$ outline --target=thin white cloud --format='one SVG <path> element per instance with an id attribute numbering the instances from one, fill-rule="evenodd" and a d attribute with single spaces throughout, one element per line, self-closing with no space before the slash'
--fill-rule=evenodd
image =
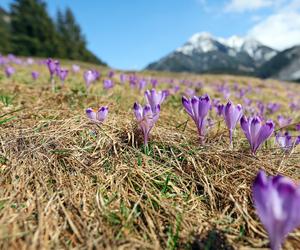
<path id="1" fill-rule="evenodd" d="M 278 8 L 276 12 L 265 18 L 259 21 L 249 30 L 248 35 L 255 38 L 265 44 L 271 47 L 275 48 L 279 50 L 285 49 L 300 43 L 300 0 L 294 0 L 286 4 L 280 8 Z"/>
<path id="2" fill-rule="evenodd" d="M 252 11 L 272 6 L 276 4 L 277 0 L 230 0 L 230 1 L 227 5 L 226 3 L 225 10 L 227 12 L 239 12 Z"/>

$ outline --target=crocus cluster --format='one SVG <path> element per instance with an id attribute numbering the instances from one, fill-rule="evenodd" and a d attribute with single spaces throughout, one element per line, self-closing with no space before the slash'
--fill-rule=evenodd
<path id="1" fill-rule="evenodd" d="M 60 65 L 59 61 L 51 59 L 50 57 L 49 60 L 48 58 L 46 62 L 50 75 L 50 80 L 53 92 L 55 88 L 55 84 L 54 77 L 56 73 L 58 76 L 60 69 Z"/>
<path id="2" fill-rule="evenodd" d="M 136 102 L 133 107 L 134 113 L 137 120 L 139 126 L 143 134 L 144 138 L 144 145 L 146 146 L 148 145 L 148 141 L 151 129 L 153 128 L 159 117 L 160 113 L 160 109 L 161 105 L 167 96 L 167 92 L 165 91 L 157 91 L 154 89 L 150 90 L 145 91 L 145 98 L 147 103 L 143 108 L 141 105 Z"/>
<path id="3" fill-rule="evenodd" d="M 286 117 L 282 115 L 278 115 L 277 119 L 280 127 L 282 127 L 280 128 L 287 127 L 290 123 L 291 125 L 292 119 L 293 118 Z"/>
<path id="4" fill-rule="evenodd" d="M 50 75 L 51 80 L 57 72 L 60 67 L 60 65 L 59 61 L 51 59 L 50 57 L 48 60 L 47 58 L 46 64 L 47 64 Z"/>
<path id="5" fill-rule="evenodd" d="M 157 105 L 161 105 L 166 98 L 168 94 L 167 91 L 157 91 L 154 89 L 150 90 L 145 91 L 145 98 L 147 102 L 150 106 L 153 111 L 155 111 L 157 106 Z"/>
<path id="6" fill-rule="evenodd" d="M 286 132 L 283 134 L 280 132 L 279 131 L 276 135 L 276 141 L 281 148 L 286 151 L 292 150 L 291 149 L 295 146 L 297 146 L 300 142 L 300 136 L 299 136 L 295 138 L 292 137 L 289 132 Z"/>
<path id="7" fill-rule="evenodd" d="M 187 113 L 191 116 L 195 123 L 197 128 L 200 140 L 200 143 L 203 143 L 205 138 L 207 123 L 207 115 L 209 111 L 211 105 L 211 101 L 209 96 L 207 94 L 202 96 L 198 97 L 195 96 L 190 99 L 187 98 L 183 96 L 182 99 L 182 103 Z"/>
<path id="8" fill-rule="evenodd" d="M 257 176 L 253 184 L 253 190 L 252 188 L 254 204 L 258 215 L 268 234 L 270 241 L 271 250 L 280 250 L 282 244 L 286 236 L 297 227 L 300 226 L 300 186 L 297 186 L 293 181 L 286 177 L 280 175 L 267 177 L 264 171 L 260 171 Z"/>
<path id="9" fill-rule="evenodd" d="M 261 119 L 258 116 L 254 117 L 250 117 L 248 120 L 246 116 L 243 116 L 240 121 L 241 126 L 246 137 L 247 138 L 250 145 L 252 154 L 255 154 L 257 150 L 264 141 L 265 141 L 273 134 L 275 125 L 274 125 L 273 121 L 270 120 L 265 123 L 263 123 Z"/>
<path id="10" fill-rule="evenodd" d="M 86 110 L 86 114 L 88 118 L 94 122 L 99 123 L 103 123 L 106 118 L 108 114 L 108 108 L 107 106 L 103 106 L 99 108 L 98 111 L 96 111 L 91 108 L 87 108 Z"/>
<path id="11" fill-rule="evenodd" d="M 160 106 L 159 104 L 154 107 L 154 109 L 153 110 L 149 104 L 148 104 L 143 107 L 139 104 L 135 102 L 133 108 L 135 116 L 137 120 L 139 126 L 142 131 L 144 138 L 144 145 L 147 146 L 148 144 L 149 135 L 152 128 L 153 128 L 159 117 L 160 110 Z"/>

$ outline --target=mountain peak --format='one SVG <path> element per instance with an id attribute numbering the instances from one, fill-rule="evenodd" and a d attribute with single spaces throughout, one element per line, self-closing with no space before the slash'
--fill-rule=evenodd
<path id="1" fill-rule="evenodd" d="M 198 33 L 197 33 L 193 35 L 192 35 L 188 41 L 192 43 L 198 42 L 199 40 L 212 39 L 213 39 L 213 38 L 212 34 L 211 34 L 207 32 L 202 32 Z"/>
<path id="2" fill-rule="evenodd" d="M 277 51 L 264 45 L 258 41 L 250 37 L 242 37 L 235 35 L 228 38 L 214 37 L 212 34 L 205 32 L 193 34 L 186 43 L 160 60 L 149 65 L 147 69 L 165 70 L 176 71 L 207 72 L 243 73 L 252 74 L 263 64 L 277 54 Z"/>
<path id="3" fill-rule="evenodd" d="M 245 42 L 245 38 L 235 35 L 233 36 L 232 36 L 226 39 L 224 38 L 217 38 L 217 40 L 221 43 L 226 45 L 231 48 L 238 50 L 240 49 Z"/>
<path id="4" fill-rule="evenodd" d="M 201 53 L 205 53 L 211 51 L 217 50 L 218 48 L 217 42 L 210 33 L 204 32 L 200 32 L 202 33 L 197 33 L 190 37 L 190 39 L 181 47 L 175 51 L 180 52 L 186 55 L 191 55 L 196 52 Z"/>

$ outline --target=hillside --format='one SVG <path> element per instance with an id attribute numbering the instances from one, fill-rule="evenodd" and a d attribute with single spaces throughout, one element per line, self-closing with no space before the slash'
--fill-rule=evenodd
<path id="1" fill-rule="evenodd" d="M 267 249 L 268 237 L 254 209 L 251 189 L 253 181 L 259 170 L 263 169 L 270 175 L 282 174 L 300 182 L 300 146 L 287 153 L 276 144 L 274 135 L 262 145 L 255 156 L 251 154 L 248 142 L 239 124 L 235 131 L 231 149 L 224 119 L 217 114 L 215 105 L 209 112 L 209 125 L 204 144 L 200 144 L 195 125 L 180 103 L 183 96 L 208 94 L 214 103 L 226 103 L 229 97 L 234 104 L 242 103 L 246 115 L 261 114 L 265 120 L 273 119 L 276 131 L 289 131 L 295 138 L 299 133 L 294 126 L 300 122 L 299 85 L 271 80 L 223 75 L 177 73 L 149 71 L 143 72 L 121 72 L 91 64 L 76 62 L 82 69 L 73 71 L 72 66 L 75 62 L 63 61 L 60 66 L 69 70 L 63 85 L 55 75 L 56 87 L 53 93 L 49 79 L 49 74 L 45 61 L 8 58 L 2 58 L 0 65 L 0 249 L 201 249 Z M 168 97 L 161 105 L 159 118 L 151 131 L 148 148 L 143 146 L 143 139 L 133 112 L 133 102 L 144 103 L 144 91 L 154 86 L 161 90 L 168 90 Z M 85 109 L 89 107 L 96 109 L 101 106 L 108 106 L 109 114 L 103 123 L 96 123 L 86 118 Z M 299 229 L 289 235 L 284 244 L 284 250 L 299 250 Z M 91 69 L 101 72 L 87 90 L 83 76 L 84 72 Z M 288 124 L 282 125 L 276 118 L 280 115 L 293 119 Z M 10 65 L 16 70 L 9 78 L 4 74 Z M 33 81 L 32 72 L 39 72 L 38 78 Z"/>

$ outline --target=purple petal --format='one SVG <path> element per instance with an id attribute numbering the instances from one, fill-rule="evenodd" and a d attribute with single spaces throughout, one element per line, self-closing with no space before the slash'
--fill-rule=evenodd
<path id="1" fill-rule="evenodd" d="M 104 121 L 106 118 L 108 114 L 108 107 L 106 106 L 104 106 L 100 108 L 97 112 L 97 120 L 101 122 L 105 122 Z"/>
<path id="2" fill-rule="evenodd" d="M 92 120 L 96 120 L 96 118 L 97 116 L 95 111 L 91 108 L 87 108 L 86 110 L 86 114 L 88 118 Z"/>

